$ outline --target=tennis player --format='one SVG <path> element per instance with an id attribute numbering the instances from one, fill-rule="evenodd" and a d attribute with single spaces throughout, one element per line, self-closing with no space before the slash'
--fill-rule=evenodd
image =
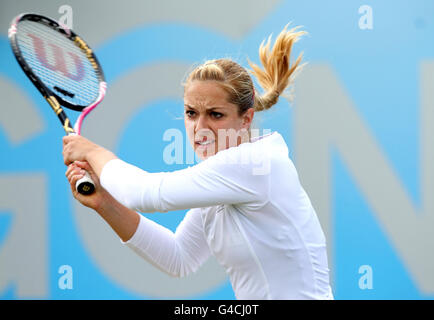
<path id="1" fill-rule="evenodd" d="M 184 89 L 185 128 L 195 152 L 203 161 L 186 169 L 172 172 L 150 173 L 124 162 L 111 152 L 80 136 L 68 136 L 64 138 L 63 157 L 68 168 L 66 173 L 74 198 L 98 212 L 119 236 L 122 242 L 156 267 L 174 277 L 183 277 L 195 271 L 213 254 L 227 272 L 237 299 L 333 299 L 330 285 L 325 237 L 312 204 L 301 184 L 284 140 L 278 132 L 255 137 L 251 127 L 255 111 L 269 110 L 292 82 L 294 74 L 300 68 L 301 54 L 291 66 L 290 61 L 291 48 L 303 33 L 296 28 L 289 30 L 285 27 L 270 49 L 270 39 L 261 45 L 259 51 L 262 68 L 251 62 L 252 72 L 265 92 L 262 96 L 255 89 L 249 72 L 231 59 L 210 60 L 195 68 L 186 79 Z M 175 233 L 136 212 L 164 212 L 189 209 Z M 91 197 L 77 194 L 74 183 L 84 175 L 84 169 L 90 173 L 96 184 L 96 191 Z"/>

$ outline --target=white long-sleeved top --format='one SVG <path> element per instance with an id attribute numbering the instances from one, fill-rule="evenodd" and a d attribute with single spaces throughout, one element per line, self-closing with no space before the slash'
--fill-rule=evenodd
<path id="1" fill-rule="evenodd" d="M 325 238 L 315 211 L 299 180 L 297 172 L 288 154 L 286 143 L 279 133 L 275 132 L 257 140 L 224 150 L 194 166 L 174 172 L 150 173 L 117 159 L 109 161 L 103 168 L 100 178 L 102 186 L 121 203 L 131 209 L 142 212 L 163 212 L 185 209 L 190 209 L 174 233 L 141 215 L 140 222 L 134 235 L 125 244 L 162 271 L 174 276 L 183 276 L 198 269 L 212 253 L 228 273 L 237 299 L 333 299 L 330 285 Z"/>

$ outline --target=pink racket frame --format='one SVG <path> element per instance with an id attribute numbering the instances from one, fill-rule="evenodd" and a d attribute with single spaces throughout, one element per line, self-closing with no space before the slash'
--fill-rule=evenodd
<path id="1" fill-rule="evenodd" d="M 105 97 L 107 85 L 106 82 L 100 82 L 99 93 L 99 94 L 95 102 L 90 105 L 84 109 L 83 110 L 74 125 L 74 130 L 76 134 L 81 135 L 81 127 L 84 120 L 87 115 L 94 109 L 98 106 L 98 105 L 103 99 Z"/>

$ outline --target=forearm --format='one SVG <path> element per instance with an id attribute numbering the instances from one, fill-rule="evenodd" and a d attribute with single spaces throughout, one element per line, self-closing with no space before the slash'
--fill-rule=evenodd
<path id="1" fill-rule="evenodd" d="M 99 206 L 95 209 L 103 219 L 107 222 L 120 238 L 124 242 L 129 240 L 135 233 L 139 223 L 140 217 L 138 213 L 134 211 L 129 209 L 121 204 L 112 197 L 108 192 L 104 192 L 103 200 Z"/>

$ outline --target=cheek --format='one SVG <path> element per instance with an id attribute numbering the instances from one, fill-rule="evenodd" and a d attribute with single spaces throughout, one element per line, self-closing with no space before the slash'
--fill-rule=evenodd
<path id="1" fill-rule="evenodd" d="M 194 125 L 193 121 L 186 119 L 184 119 L 184 123 L 187 135 L 190 142 L 194 140 Z"/>
<path id="2" fill-rule="evenodd" d="M 244 128 L 242 119 L 238 117 L 233 118 L 219 124 L 218 128 L 215 128 L 217 144 L 216 146 L 220 150 L 226 149 L 233 146 L 239 145 L 240 143 L 249 141 L 248 131 Z"/>
<path id="3" fill-rule="evenodd" d="M 215 124 L 214 128 L 216 132 L 220 129 L 221 130 L 235 129 L 237 131 L 241 129 L 242 127 L 242 121 L 241 121 L 237 118 L 229 118 L 231 119 L 227 119 L 224 121 L 219 122 Z"/>

